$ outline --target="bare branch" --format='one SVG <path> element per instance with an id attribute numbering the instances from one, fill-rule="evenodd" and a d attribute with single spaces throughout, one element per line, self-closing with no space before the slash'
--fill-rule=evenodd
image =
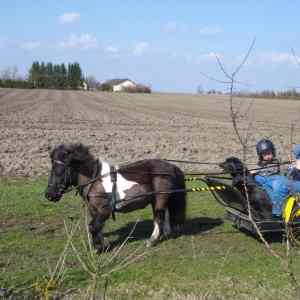
<path id="1" fill-rule="evenodd" d="M 227 85 L 231 84 L 231 81 L 227 81 L 218 79 L 208 75 L 203 72 L 199 71 L 200 74 L 210 80 L 214 81 L 218 83 Z M 245 82 L 239 81 L 234 80 L 234 83 L 241 85 L 248 86 L 250 86 L 250 84 Z"/>
<path id="2" fill-rule="evenodd" d="M 293 48 L 292 47 L 291 51 L 295 60 L 296 64 L 298 64 L 299 68 L 300 66 L 300 61 L 295 52 Z"/>
<path id="3" fill-rule="evenodd" d="M 223 73 L 224 73 L 225 77 L 227 77 L 230 81 L 231 83 L 232 78 L 233 77 L 229 75 L 225 69 L 222 62 L 220 60 L 218 56 L 216 54 L 215 56 L 219 66 Z"/>
<path id="4" fill-rule="evenodd" d="M 230 81 L 225 81 L 217 79 L 211 76 L 209 76 L 203 72 L 199 71 L 199 73 L 208 79 L 209 79 L 216 82 L 223 84 L 230 84 Z"/>
<path id="5" fill-rule="evenodd" d="M 254 38 L 245 56 L 244 57 L 244 58 L 241 63 L 232 74 L 233 79 L 236 75 L 237 75 L 248 59 L 252 51 L 252 50 L 254 47 L 256 40 L 256 38 Z"/>

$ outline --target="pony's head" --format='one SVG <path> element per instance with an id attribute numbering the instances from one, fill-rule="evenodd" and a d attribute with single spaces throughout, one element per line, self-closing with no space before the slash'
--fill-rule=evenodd
<path id="1" fill-rule="evenodd" d="M 234 177 L 238 175 L 242 175 L 242 177 L 245 173 L 247 176 L 249 172 L 247 168 L 242 162 L 239 158 L 235 157 L 229 157 L 223 162 L 218 165 L 225 171 L 225 172 L 230 174 L 233 178 Z"/>
<path id="2" fill-rule="evenodd" d="M 48 200 L 56 202 L 60 200 L 67 189 L 72 186 L 77 184 L 79 170 L 84 169 L 83 167 L 87 161 L 93 160 L 92 156 L 89 152 L 88 147 L 81 144 L 61 144 L 53 149 L 50 154 L 51 164 L 52 165 L 48 181 L 48 185 L 45 192 L 45 196 Z"/>

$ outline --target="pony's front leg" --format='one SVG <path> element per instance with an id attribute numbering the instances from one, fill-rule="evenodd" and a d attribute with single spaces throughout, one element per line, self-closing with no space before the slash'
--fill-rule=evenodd
<path id="1" fill-rule="evenodd" d="M 93 218 L 89 225 L 89 231 L 91 235 L 94 248 L 98 251 L 101 252 L 108 248 L 109 247 L 109 243 L 108 240 L 104 239 L 104 237 L 102 233 L 102 229 L 104 225 L 104 221 L 102 217 L 98 216 L 97 216 Z"/>

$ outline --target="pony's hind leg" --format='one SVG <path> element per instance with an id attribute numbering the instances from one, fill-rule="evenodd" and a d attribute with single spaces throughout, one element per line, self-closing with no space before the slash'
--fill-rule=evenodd
<path id="1" fill-rule="evenodd" d="M 154 213 L 154 228 L 152 233 L 149 239 L 147 240 L 146 245 L 147 247 L 151 247 L 156 245 L 159 241 L 162 235 L 165 212 L 164 210 L 156 210 Z"/>
<path id="2" fill-rule="evenodd" d="M 153 246 L 154 246 L 164 237 L 170 236 L 171 232 L 170 219 L 169 212 L 167 208 L 167 203 L 168 199 L 167 195 L 159 195 L 154 202 L 152 206 L 154 219 L 154 228 L 150 238 L 149 239 L 146 244 L 148 247 Z"/>
<path id="3" fill-rule="evenodd" d="M 165 237 L 166 237 L 170 236 L 172 231 L 170 221 L 170 215 L 168 207 L 165 211 L 165 217 L 163 227 L 163 233 Z"/>

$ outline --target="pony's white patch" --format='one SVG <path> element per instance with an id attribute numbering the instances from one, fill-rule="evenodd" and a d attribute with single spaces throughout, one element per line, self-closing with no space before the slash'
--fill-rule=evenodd
<path id="1" fill-rule="evenodd" d="M 166 209 L 165 212 L 164 228 L 164 234 L 166 235 L 170 235 L 171 233 L 170 217 L 169 213 L 169 209 Z"/>
<path id="2" fill-rule="evenodd" d="M 125 191 L 129 189 L 138 183 L 133 181 L 129 181 L 124 178 L 121 174 L 117 172 L 117 200 L 124 199 L 125 197 Z M 112 186 L 113 184 L 111 180 L 110 172 L 110 168 L 109 164 L 103 161 L 101 161 L 102 168 L 101 173 L 102 176 L 105 175 L 102 179 L 102 183 L 105 190 L 105 192 L 110 193 L 112 192 Z M 116 169 L 118 169 L 117 166 Z"/>
<path id="3" fill-rule="evenodd" d="M 158 223 L 155 221 L 154 224 L 154 229 L 151 236 L 151 240 L 155 240 L 158 239 L 159 235 L 160 235 L 160 231 Z"/>

